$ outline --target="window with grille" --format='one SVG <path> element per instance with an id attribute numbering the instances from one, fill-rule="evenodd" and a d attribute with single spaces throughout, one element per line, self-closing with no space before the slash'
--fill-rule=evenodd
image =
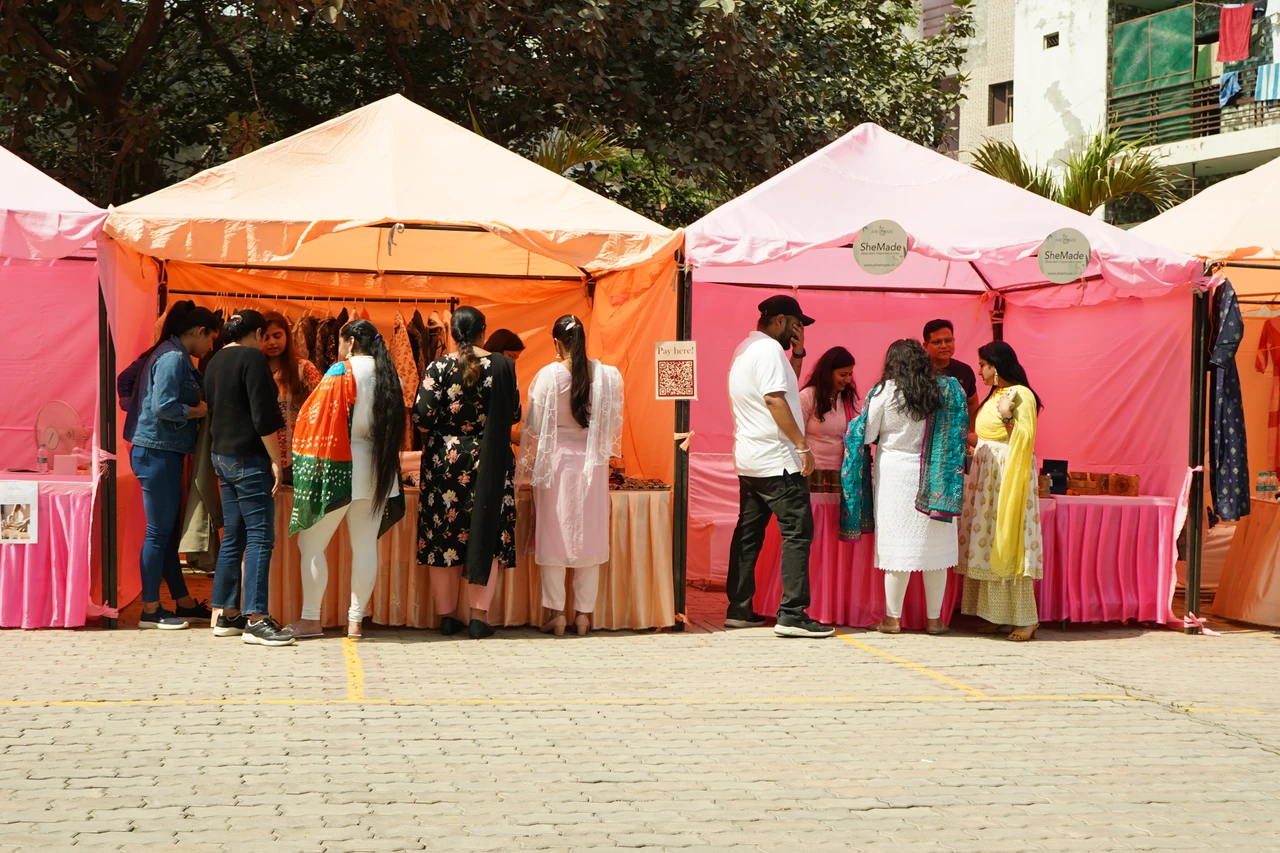
<path id="1" fill-rule="evenodd" d="M 1043 39 L 1045 49 L 1055 48 L 1059 46 L 1060 38 L 1058 31 L 1050 34 L 1045 35 Z"/>

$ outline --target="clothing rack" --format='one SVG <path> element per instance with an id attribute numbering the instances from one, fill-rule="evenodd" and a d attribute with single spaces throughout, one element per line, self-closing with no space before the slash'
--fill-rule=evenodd
<path id="1" fill-rule="evenodd" d="M 447 306 L 451 312 L 456 311 L 460 303 L 458 297 L 411 298 L 389 297 L 367 297 L 350 295 L 308 296 L 195 290 L 183 289 L 166 289 L 167 295 L 174 295 L 250 301 L 282 301 L 293 302 L 338 303 L 345 305 L 354 305 L 368 303 L 412 305 L 438 305 Z M 168 306 L 161 305 L 161 314 Z"/>

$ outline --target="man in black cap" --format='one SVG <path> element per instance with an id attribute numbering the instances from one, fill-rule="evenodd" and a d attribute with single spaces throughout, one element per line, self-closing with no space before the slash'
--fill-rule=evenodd
<path id="1" fill-rule="evenodd" d="M 810 602 L 809 557 L 814 527 L 807 479 L 815 464 L 803 434 L 798 377 L 804 357 L 804 328 L 814 322 L 791 296 L 778 295 L 762 301 L 757 329 L 736 349 L 729 375 L 729 389 L 734 428 L 734 460 L 740 486 L 740 511 L 730 550 L 727 584 L 728 606 L 725 627 L 732 628 L 763 626 L 766 618 L 753 613 L 754 570 L 770 518 L 776 515 L 783 539 L 781 572 L 783 589 L 775 631 L 778 636 L 817 638 L 832 636 L 834 630 L 810 619 L 805 611 Z"/>

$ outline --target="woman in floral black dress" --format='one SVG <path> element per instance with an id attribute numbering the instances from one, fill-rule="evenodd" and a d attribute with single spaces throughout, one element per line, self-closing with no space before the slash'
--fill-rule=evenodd
<path id="1" fill-rule="evenodd" d="M 499 353 L 490 353 L 476 346 L 485 333 L 485 316 L 475 308 L 463 307 L 452 315 L 451 331 L 458 350 L 429 364 L 415 402 L 413 420 L 423 434 L 418 562 L 430 569 L 433 597 L 443 633 L 450 636 L 468 628 L 471 637 L 478 639 L 494 633 L 488 622 L 488 611 L 497 582 L 496 569 L 515 566 L 515 524 L 514 458 L 510 443 L 511 426 L 520 419 L 520 397 L 511 360 Z M 457 614 L 461 578 L 467 578 L 470 607 L 469 626 Z"/>

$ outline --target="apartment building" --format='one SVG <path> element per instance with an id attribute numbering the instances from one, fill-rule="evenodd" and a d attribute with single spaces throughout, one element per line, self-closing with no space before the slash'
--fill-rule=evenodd
<path id="1" fill-rule="evenodd" d="M 1259 0 L 1247 24 L 1247 56 L 1220 62 L 1222 3 L 1167 0 L 975 0 L 975 35 L 963 66 L 965 99 L 958 110 L 956 152 L 961 159 L 985 139 L 1011 141 L 1037 163 L 1050 165 L 1068 154 L 1080 139 L 1105 128 L 1154 148 L 1163 160 L 1187 176 L 1180 192 L 1187 197 L 1216 181 L 1251 169 L 1280 155 L 1280 0 Z M 940 29 L 951 2 L 921 0 L 922 36 Z M 1139 205 L 1124 205 L 1108 212 L 1108 218 L 1123 224 L 1141 221 L 1153 213 Z"/>

